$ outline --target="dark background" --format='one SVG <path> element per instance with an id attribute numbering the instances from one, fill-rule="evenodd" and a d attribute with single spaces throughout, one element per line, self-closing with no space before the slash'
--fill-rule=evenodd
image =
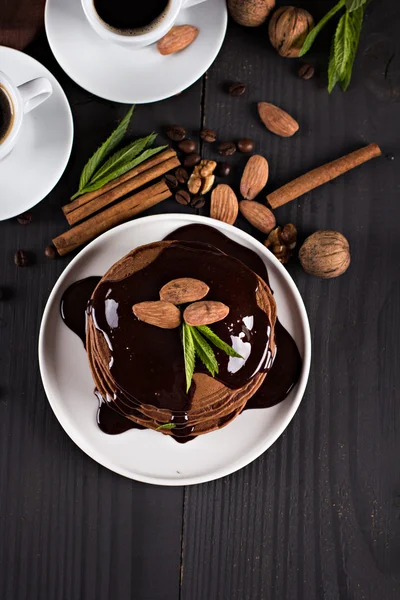
<path id="1" fill-rule="evenodd" d="M 131 135 L 163 130 L 168 123 L 182 123 L 194 137 L 201 126 L 215 127 L 221 139 L 254 138 L 257 152 L 266 156 L 270 164 L 269 191 L 312 168 L 375 140 L 389 157 L 378 158 L 276 211 L 278 223 L 295 222 L 302 239 L 316 229 L 338 229 L 349 239 L 353 258 L 349 271 L 339 279 L 321 281 L 306 275 L 295 261 L 289 268 L 306 303 L 312 331 L 313 363 L 305 397 L 292 423 L 269 451 L 239 473 L 208 484 L 183 488 L 160 488 L 127 480 L 96 464 L 69 440 L 51 411 L 43 390 L 38 367 L 37 342 L 42 312 L 53 285 L 73 256 L 49 262 L 42 252 L 52 238 L 67 228 L 60 208 L 75 189 L 84 162 L 128 108 L 92 96 L 73 83 L 57 66 L 43 35 L 26 50 L 55 73 L 70 100 L 75 124 L 74 148 L 67 170 L 53 192 L 32 211 L 33 222 L 25 227 L 12 220 L 0 224 L 0 286 L 5 294 L 0 303 L 0 599 L 5 600 L 196 600 L 395 600 L 400 598 L 400 307 L 400 172 L 400 118 L 399 3 L 394 0 L 373 0 L 368 9 L 350 91 L 326 93 L 325 68 L 331 28 L 326 30 L 309 59 L 317 66 L 317 77 L 305 82 L 296 76 L 300 61 L 280 58 L 269 45 L 266 26 L 254 31 L 230 23 L 223 49 L 207 75 L 183 94 L 163 102 L 136 108 Z M 265 130 L 256 116 L 256 101 L 270 101 L 289 111 L 300 122 L 300 131 L 291 139 L 278 138 Z M 35 254 L 35 264 L 23 269 L 15 267 L 12 256 L 19 247 Z M 224 92 L 225 81 L 245 81 L 249 88 L 242 98 L 232 98 Z M 301 2 L 318 20 L 333 3 L 329 1 Z M 149 212 L 191 210 L 169 200 Z M 246 157 L 235 154 L 233 182 L 236 186 Z M 239 219 L 238 225 L 257 236 L 250 226 Z M 214 155 L 208 146 L 203 156 Z"/>

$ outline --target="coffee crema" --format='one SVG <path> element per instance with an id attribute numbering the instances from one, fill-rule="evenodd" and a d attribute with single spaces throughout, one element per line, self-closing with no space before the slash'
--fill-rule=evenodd
<path id="1" fill-rule="evenodd" d="M 0 84 L 0 143 L 4 141 L 10 132 L 12 128 L 14 120 L 14 113 L 12 101 L 6 89 Z"/>
<path id="2" fill-rule="evenodd" d="M 146 33 L 152 30 L 162 21 L 165 16 L 170 4 L 170 0 L 148 0 L 137 2 L 133 2 L 130 0 L 93 0 L 94 7 L 100 19 L 110 28 L 125 35 L 137 35 Z"/>

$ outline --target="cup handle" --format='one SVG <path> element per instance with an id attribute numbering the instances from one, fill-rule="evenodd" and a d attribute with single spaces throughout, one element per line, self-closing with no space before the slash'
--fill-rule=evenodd
<path id="1" fill-rule="evenodd" d="M 52 93 L 52 86 L 49 80 L 43 77 L 38 77 L 17 87 L 22 97 L 24 114 L 28 113 L 50 97 Z"/>
<path id="2" fill-rule="evenodd" d="M 198 4 L 205 1 L 206 0 L 183 0 L 183 5 L 182 3 L 183 8 L 187 8 Z"/>

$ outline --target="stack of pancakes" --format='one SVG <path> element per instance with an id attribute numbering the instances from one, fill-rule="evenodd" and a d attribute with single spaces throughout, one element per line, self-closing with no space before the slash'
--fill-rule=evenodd
<path id="1" fill-rule="evenodd" d="M 110 341 L 98 326 L 95 315 L 90 310 L 87 319 L 87 336 L 86 345 L 90 366 L 95 384 L 103 399 L 116 412 L 137 424 L 154 430 L 168 423 L 174 423 L 174 429 L 165 428 L 160 430 L 164 434 L 191 438 L 223 427 L 240 414 L 247 402 L 255 393 L 263 382 L 267 374 L 267 370 L 261 370 L 249 379 L 246 384 L 235 390 L 196 367 L 193 379 L 192 393 L 188 396 L 188 405 L 183 409 L 177 410 L 164 404 L 160 406 L 151 399 L 157 396 L 157 389 L 147 397 L 139 397 L 135 392 L 135 381 L 128 387 L 117 380 L 113 368 L 113 358 L 110 349 Z M 119 282 L 146 268 L 175 242 L 169 241 L 162 241 L 143 246 L 132 251 L 110 268 L 103 277 L 93 293 L 91 301 L 92 306 L 96 305 L 100 288 L 109 282 Z M 276 319 L 276 305 L 269 287 L 261 278 L 251 272 L 259 281 L 255 292 L 257 305 L 265 314 L 270 327 L 269 344 L 269 352 L 272 356 L 275 350 L 274 339 L 274 330 Z M 181 332 L 177 329 L 167 335 L 179 336 Z M 132 340 L 132 344 L 142 344 L 142 339 Z M 146 328 L 152 328 L 152 325 L 142 324 Z M 160 384 L 154 378 L 154 387 Z M 241 267 L 247 269 L 243 264 L 237 261 Z M 191 277 L 189 272 L 181 275 Z M 159 350 L 154 348 L 155 354 Z"/>

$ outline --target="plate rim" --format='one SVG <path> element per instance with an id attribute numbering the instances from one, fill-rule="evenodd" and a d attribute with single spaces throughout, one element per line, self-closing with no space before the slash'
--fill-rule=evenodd
<path id="1" fill-rule="evenodd" d="M 202 73 L 191 78 L 189 83 L 183 87 L 179 86 L 167 95 L 153 96 L 149 96 L 144 100 L 138 102 L 131 98 L 125 98 L 121 100 L 121 97 L 115 96 L 106 92 L 100 96 L 95 92 L 89 89 L 85 83 L 81 81 L 79 77 L 77 78 L 65 67 L 65 63 L 60 56 L 58 52 L 56 54 L 49 32 L 49 6 L 56 0 L 46 0 L 44 18 L 46 37 L 53 55 L 60 66 L 71 79 L 73 81 L 87 92 L 97 97 L 113 102 L 125 104 L 147 104 L 164 101 L 181 93 L 196 83 L 207 72 L 218 56 L 226 36 L 228 20 L 228 11 L 225 4 L 224 16 L 224 20 L 221 31 L 221 38 L 216 53 L 211 62 L 207 61 L 205 68 L 201 67 Z"/>
<path id="2" fill-rule="evenodd" d="M 293 294 L 298 309 L 300 313 L 302 330 L 304 334 L 304 351 L 302 371 L 297 387 L 294 400 L 285 418 L 267 443 L 248 453 L 244 459 L 240 459 L 230 466 L 219 467 L 210 474 L 185 477 L 181 479 L 172 479 L 160 477 L 155 477 L 134 473 L 124 468 L 117 467 L 100 454 L 86 443 L 84 439 L 76 441 L 81 436 L 67 430 L 68 425 L 64 420 L 49 391 L 50 386 L 47 379 L 44 342 L 49 315 L 54 303 L 54 299 L 67 276 L 84 253 L 89 252 L 97 245 L 103 244 L 105 239 L 119 231 L 146 222 L 152 222 L 160 220 L 176 222 L 178 227 L 180 221 L 189 221 L 210 225 L 224 232 L 228 232 L 233 229 L 240 237 L 249 238 L 264 255 L 266 248 L 251 235 L 237 227 L 203 216 L 177 213 L 160 214 L 142 217 L 117 226 L 102 234 L 87 245 L 76 255 L 62 272 L 55 283 L 47 300 L 40 325 L 38 345 L 39 368 L 43 386 L 47 399 L 54 414 L 64 431 L 73 442 L 94 461 L 113 472 L 133 480 L 155 485 L 174 486 L 193 485 L 213 481 L 229 475 L 243 468 L 255 460 L 273 445 L 287 428 L 297 411 L 303 398 L 308 381 L 311 361 L 311 332 L 308 317 L 304 303 L 296 284 L 285 268 L 271 252 L 269 258 L 275 265 Z"/>
<path id="3" fill-rule="evenodd" d="M 67 167 L 71 156 L 74 138 L 74 123 L 71 108 L 67 97 L 63 88 L 53 73 L 39 61 L 25 52 L 4 45 L 0 45 L 0 53 L 5 50 L 11 54 L 16 53 L 23 56 L 23 60 L 32 61 L 40 66 L 44 71 L 43 75 L 50 75 L 53 80 L 57 83 L 59 90 L 67 108 L 69 128 L 68 143 L 69 148 L 65 159 L 65 163 L 59 174 L 52 180 L 51 186 L 44 195 L 37 194 L 42 197 L 32 204 L 28 203 L 27 206 L 15 213 L 10 214 L 6 216 L 0 216 L 0 222 L 13 218 L 25 211 L 31 210 L 46 198 L 53 190 L 59 182 Z"/>

